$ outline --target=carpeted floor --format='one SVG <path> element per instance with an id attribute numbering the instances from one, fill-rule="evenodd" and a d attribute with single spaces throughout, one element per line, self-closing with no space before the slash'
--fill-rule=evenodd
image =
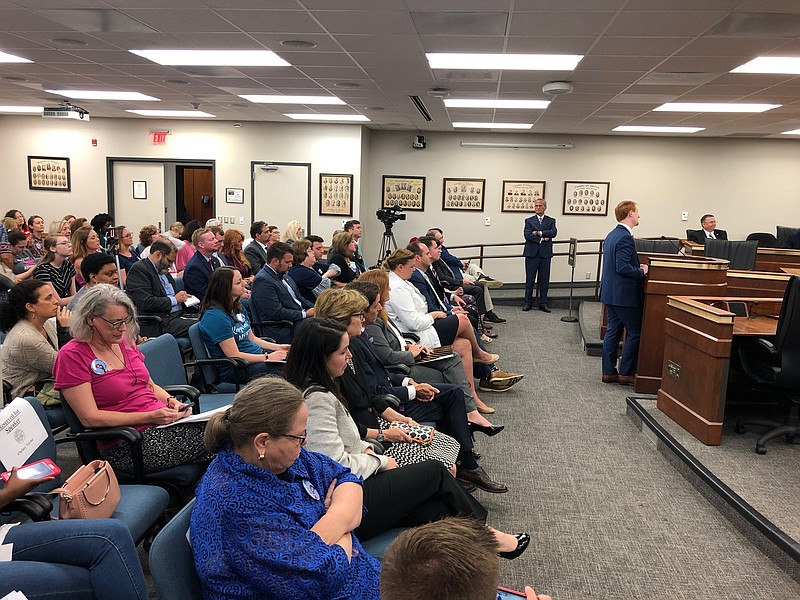
<path id="1" fill-rule="evenodd" d="M 800 598 L 800 585 L 772 563 L 740 533 L 677 472 L 625 415 L 625 397 L 633 392 L 630 388 L 599 383 L 600 359 L 583 354 L 577 325 L 559 321 L 565 310 L 521 312 L 519 303 L 504 306 L 500 297 L 496 311 L 509 322 L 495 327 L 501 336 L 490 349 L 502 355 L 501 369 L 527 373 L 527 377 L 510 392 L 481 396 L 497 409 L 493 422 L 506 425 L 504 433 L 491 439 L 480 438 L 478 448 L 485 453 L 481 463 L 496 479 L 507 482 L 512 491 L 502 496 L 475 492 L 490 510 L 490 524 L 507 531 L 531 530 L 535 539 L 532 548 L 518 560 L 502 562 L 502 583 L 518 589 L 527 583 L 559 600 L 573 599 Z"/>

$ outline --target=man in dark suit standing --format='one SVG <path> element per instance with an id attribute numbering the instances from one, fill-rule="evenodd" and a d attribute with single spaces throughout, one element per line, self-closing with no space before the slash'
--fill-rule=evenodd
<path id="1" fill-rule="evenodd" d="M 177 251 L 170 241 L 163 239 L 157 239 L 151 244 L 149 256 L 138 261 L 129 268 L 127 276 L 127 293 L 132 299 L 139 315 L 151 315 L 161 317 L 163 331 L 179 338 L 188 337 L 188 328 L 197 322 L 197 315 L 185 315 L 182 304 L 190 297 L 185 290 L 175 292 L 175 282 L 169 272 L 169 267 L 174 263 Z M 155 325 L 146 325 L 142 326 L 142 335 L 153 337 L 160 333 Z"/>
<path id="2" fill-rule="evenodd" d="M 250 302 L 252 320 L 261 322 L 286 320 L 294 323 L 292 328 L 276 326 L 263 327 L 259 334 L 268 336 L 280 343 L 290 343 L 294 334 L 305 318 L 314 316 L 314 306 L 303 297 L 293 280 L 285 275 L 293 264 L 293 253 L 290 246 L 282 242 L 273 242 L 267 253 L 267 262 L 253 281 Z"/>
<path id="3" fill-rule="evenodd" d="M 253 238 L 250 244 L 244 249 L 244 253 L 250 263 L 254 275 L 257 275 L 267 261 L 266 252 L 268 247 L 267 243 L 270 237 L 269 226 L 263 221 L 255 221 L 250 229 L 250 236 Z"/>
<path id="4" fill-rule="evenodd" d="M 603 261 L 600 298 L 606 309 L 608 327 L 603 341 L 602 362 L 602 382 L 633 385 L 638 356 L 644 295 L 643 281 L 648 271 L 648 264 L 639 264 L 632 231 L 639 223 L 639 212 L 635 202 L 623 201 L 616 206 L 615 213 L 618 224 L 605 238 L 603 249 Z M 627 332 L 619 373 L 616 368 L 618 349 L 623 329 Z"/>
<path id="5" fill-rule="evenodd" d="M 556 220 L 544 214 L 548 205 L 544 199 L 537 199 L 534 204 L 535 215 L 526 219 L 524 226 L 524 235 L 525 243 L 523 255 L 525 259 L 526 283 L 523 311 L 529 311 L 532 307 L 532 299 L 534 286 L 538 277 L 539 293 L 539 310 L 547 313 L 551 312 L 547 304 L 549 285 L 551 260 L 553 255 L 553 238 L 557 235 Z"/>
<path id="6" fill-rule="evenodd" d="M 214 255 L 218 246 L 215 233 L 208 228 L 202 228 L 195 231 L 192 236 L 192 242 L 196 249 L 195 253 L 188 262 L 184 271 L 183 281 L 186 291 L 202 300 L 206 292 L 209 280 L 213 271 L 221 266 L 220 260 Z"/>
<path id="7" fill-rule="evenodd" d="M 687 233 L 688 240 L 698 244 L 704 245 L 707 239 L 713 239 L 728 240 L 726 230 L 717 229 L 717 221 L 713 214 L 706 214 L 701 217 L 700 223 L 702 228 L 699 230 L 689 230 Z"/>

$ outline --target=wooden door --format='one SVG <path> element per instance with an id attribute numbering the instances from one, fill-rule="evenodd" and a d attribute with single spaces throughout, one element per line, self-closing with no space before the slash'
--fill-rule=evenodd
<path id="1" fill-rule="evenodd" d="M 177 218 L 185 223 L 195 218 L 203 224 L 214 215 L 213 180 L 213 173 L 211 167 L 186 167 L 178 166 L 176 181 L 178 187 L 176 196 L 178 200 Z M 183 206 L 179 205 L 182 200 Z"/>

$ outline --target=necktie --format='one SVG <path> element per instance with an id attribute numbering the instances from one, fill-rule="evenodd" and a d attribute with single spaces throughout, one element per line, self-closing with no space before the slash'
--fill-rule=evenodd
<path id="1" fill-rule="evenodd" d="M 210 269 L 213 273 L 214 267 L 213 262 L 211 258 L 208 259 L 208 264 L 210 268 Z"/>
<path id="2" fill-rule="evenodd" d="M 539 222 L 540 227 L 542 226 L 543 220 L 542 216 L 539 216 L 537 215 Z"/>
<path id="3" fill-rule="evenodd" d="M 296 304 L 302 308 L 302 304 L 297 297 L 294 292 L 291 286 L 286 280 L 284 276 L 279 275 L 284 286 L 285 286 L 292 298 L 296 303 Z"/>

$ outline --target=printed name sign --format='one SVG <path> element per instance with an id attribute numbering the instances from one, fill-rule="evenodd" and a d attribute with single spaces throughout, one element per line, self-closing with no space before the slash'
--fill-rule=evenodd
<path id="1" fill-rule="evenodd" d="M 8 469 L 26 464 L 33 453 L 46 439 L 48 435 L 34 408 L 25 399 L 17 398 L 3 409 L 0 413 L 0 462 Z"/>

